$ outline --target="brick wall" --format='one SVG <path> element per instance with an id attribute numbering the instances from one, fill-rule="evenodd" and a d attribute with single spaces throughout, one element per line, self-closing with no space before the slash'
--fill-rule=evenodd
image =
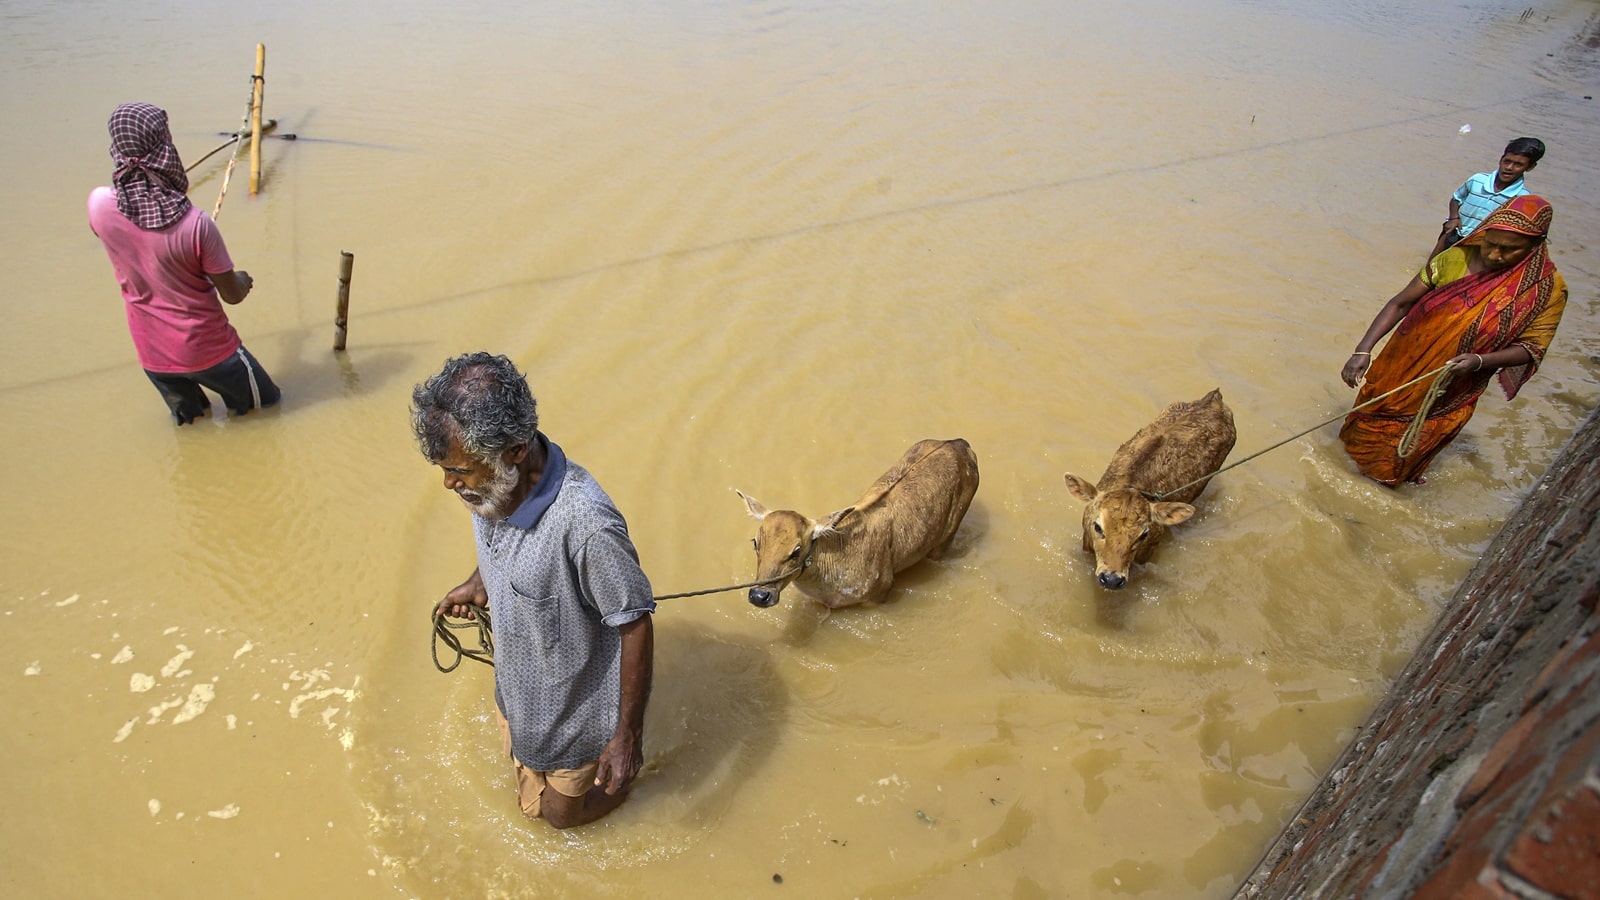
<path id="1" fill-rule="evenodd" d="M 1372 716 L 1235 895 L 1240 898 L 1600 898 L 1600 632 L 1600 521 L 1600 417 L 1593 412 L 1486 551 Z"/>

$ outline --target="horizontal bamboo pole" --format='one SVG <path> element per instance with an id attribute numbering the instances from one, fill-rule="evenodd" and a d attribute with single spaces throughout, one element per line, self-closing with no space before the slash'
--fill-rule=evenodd
<path id="1" fill-rule="evenodd" d="M 224 132 L 219 133 L 228 135 L 228 139 L 189 164 L 185 168 L 186 173 L 192 171 L 207 159 L 245 137 L 244 131 L 231 132 Z M 276 127 L 277 121 L 273 119 L 268 119 L 261 123 L 261 137 L 268 137 L 275 136 L 270 134 Z M 284 139 L 297 139 L 296 135 L 283 135 Z"/>

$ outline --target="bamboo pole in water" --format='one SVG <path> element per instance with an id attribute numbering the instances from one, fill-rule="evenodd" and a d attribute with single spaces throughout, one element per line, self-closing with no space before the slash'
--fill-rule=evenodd
<path id="1" fill-rule="evenodd" d="M 353 266 L 353 253 L 341 250 L 341 265 L 338 283 L 334 346 L 335 352 L 344 352 L 346 348 L 349 290 Z"/>
<path id="2" fill-rule="evenodd" d="M 250 192 L 252 196 L 257 195 L 259 188 L 261 163 L 262 109 L 264 86 L 265 45 L 258 43 L 256 49 L 256 59 L 253 80 L 253 91 L 251 115 L 251 145 Z"/>

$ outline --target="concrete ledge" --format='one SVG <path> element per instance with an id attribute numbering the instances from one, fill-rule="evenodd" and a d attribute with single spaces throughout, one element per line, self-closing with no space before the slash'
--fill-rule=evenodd
<path id="1" fill-rule="evenodd" d="M 1600 898 L 1600 618 L 1595 611 L 1600 585 L 1600 422 L 1599 410 L 1587 419 L 1467 577 L 1392 688 L 1235 895 L 1240 898 L 1549 898 Z"/>

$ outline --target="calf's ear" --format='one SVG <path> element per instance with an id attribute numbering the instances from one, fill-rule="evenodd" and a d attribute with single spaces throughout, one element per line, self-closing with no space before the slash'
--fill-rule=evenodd
<path id="1" fill-rule="evenodd" d="M 750 515 L 757 520 L 762 520 L 770 511 L 756 499 L 745 494 L 737 489 L 735 489 L 736 493 L 742 498 Z"/>
<path id="2" fill-rule="evenodd" d="M 1086 503 L 1092 501 L 1097 495 L 1096 486 L 1071 473 L 1066 473 L 1064 477 L 1069 493 L 1076 498 Z"/>
<path id="3" fill-rule="evenodd" d="M 1191 518 L 1196 511 L 1194 506 L 1186 503 L 1176 502 L 1160 502 L 1151 505 L 1151 517 L 1152 521 L 1168 526 L 1179 524 Z"/>

